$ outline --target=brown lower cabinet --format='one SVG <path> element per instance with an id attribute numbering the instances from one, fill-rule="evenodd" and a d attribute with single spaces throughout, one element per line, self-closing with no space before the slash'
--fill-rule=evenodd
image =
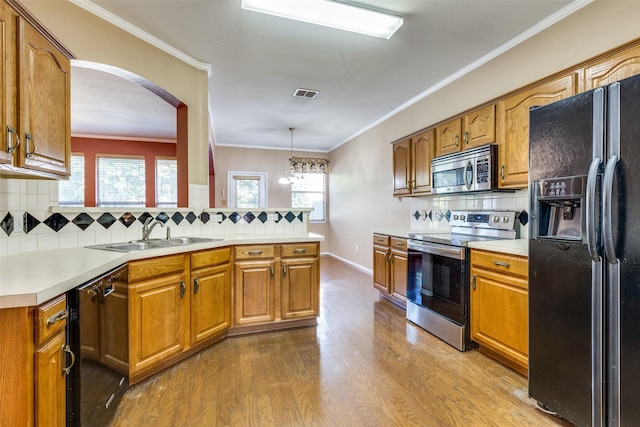
<path id="1" fill-rule="evenodd" d="M 407 238 L 394 237 L 382 234 L 373 234 L 373 281 L 374 287 L 380 291 L 381 296 L 401 307 L 406 309 L 407 274 L 408 266 Z"/>
<path id="2" fill-rule="evenodd" d="M 71 362 L 65 336 L 66 319 L 67 315 L 66 298 L 62 295 L 37 307 L 11 308 L 0 310 L 0 341 L 4 347 L 0 354 L 0 425 L 25 426 L 29 425 L 63 427 L 66 423 L 66 369 Z"/>
<path id="3" fill-rule="evenodd" d="M 319 309 L 319 243 L 292 243 L 277 245 L 244 245 L 235 247 L 234 272 L 234 308 L 233 325 L 228 334 L 238 334 L 285 327 L 288 323 L 292 325 L 306 325 L 315 324 Z"/>
<path id="4" fill-rule="evenodd" d="M 526 376 L 528 369 L 528 261 L 526 257 L 473 249 L 471 253 L 471 293 L 470 297 L 471 311 L 471 338 L 479 344 L 479 350 L 500 361 Z"/>

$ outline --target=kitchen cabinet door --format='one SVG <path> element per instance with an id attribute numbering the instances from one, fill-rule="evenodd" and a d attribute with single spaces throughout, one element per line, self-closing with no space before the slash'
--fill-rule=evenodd
<path id="1" fill-rule="evenodd" d="M 66 342 L 65 331 L 61 330 L 42 345 L 37 348 L 35 354 L 35 426 L 51 426 L 64 427 L 66 423 L 66 377 L 63 369 L 66 365 L 66 357 L 63 348 Z"/>
<path id="2" fill-rule="evenodd" d="M 185 347 L 185 295 L 188 293 L 184 274 L 171 274 L 156 278 L 129 284 L 129 316 L 130 330 L 129 345 L 130 375 L 134 376 L 140 372 L 153 367 L 175 355 L 183 351 Z"/>
<path id="3" fill-rule="evenodd" d="M 475 147 L 489 143 L 495 142 L 495 105 L 493 104 L 474 111 L 462 117 L 463 137 L 463 141 L 462 150 Z"/>
<path id="4" fill-rule="evenodd" d="M 390 251 L 389 264 L 390 271 L 389 272 L 390 283 L 389 290 L 392 295 L 397 298 L 406 303 L 407 281 L 408 263 L 407 244 L 407 240 L 393 237 L 392 236 L 390 245 L 391 247 Z"/>
<path id="5" fill-rule="evenodd" d="M 191 346 L 195 345 L 221 334 L 231 326 L 231 268 L 227 257 L 227 264 L 192 271 L 191 330 Z"/>
<path id="6" fill-rule="evenodd" d="M 411 138 L 411 168 L 410 166 L 412 180 L 411 191 L 412 194 L 426 194 L 431 192 L 431 161 L 434 156 L 435 142 L 435 130 L 431 129 Z"/>
<path id="7" fill-rule="evenodd" d="M 275 321 L 275 282 L 276 262 L 272 259 L 266 260 L 242 261 L 236 261 L 235 265 L 234 294 L 234 325 L 243 325 Z"/>
<path id="8" fill-rule="evenodd" d="M 471 338 L 480 345 L 480 349 L 527 376 L 528 362 L 528 268 L 526 258 L 478 250 L 473 249 L 471 255 L 471 284 L 470 307 Z"/>
<path id="9" fill-rule="evenodd" d="M 10 41 L 8 40 L 9 30 L 7 7 L 4 2 L 0 2 L 0 128 L 0 135 L 2 135 L 0 153 L 0 163 L 9 164 L 13 164 L 13 150 L 17 148 L 16 146 L 15 134 L 7 133 L 7 128 L 10 124 L 17 125 L 12 123 L 13 117 L 9 116 L 7 108 L 9 103 L 11 103 L 13 95 L 9 92 L 11 83 L 7 74 L 9 67 L 9 53 L 6 51 Z"/>
<path id="10" fill-rule="evenodd" d="M 128 293 L 127 284 L 122 282 L 113 282 L 114 291 L 108 297 L 103 300 L 100 306 L 100 330 L 99 335 L 101 344 L 100 347 L 100 359 L 102 363 L 110 367 L 116 371 L 124 375 L 128 375 L 129 367 L 129 352 L 128 341 L 129 337 L 128 308 Z"/>
<path id="11" fill-rule="evenodd" d="M 499 188 L 524 188 L 528 187 L 529 137 L 529 111 L 532 107 L 545 105 L 575 95 L 577 75 L 573 73 L 567 76 L 541 84 L 511 96 L 498 102 L 497 106 L 499 173 Z"/>
<path id="12" fill-rule="evenodd" d="M 393 175 L 394 179 L 393 196 L 399 196 L 411 194 L 411 185 L 410 181 L 411 173 L 411 156 L 410 139 L 406 139 L 404 140 L 393 144 Z"/>
<path id="13" fill-rule="evenodd" d="M 607 85 L 612 83 L 635 75 L 640 74 L 640 46 L 636 45 L 629 48 L 606 57 L 601 60 L 596 64 L 585 68 L 584 73 L 584 91 Z"/>
<path id="14" fill-rule="evenodd" d="M 436 128 L 436 144 L 435 155 L 436 157 L 460 151 L 462 148 L 460 141 L 462 126 L 462 122 L 460 118 L 457 118 Z"/>
<path id="15" fill-rule="evenodd" d="M 373 245 L 373 286 L 380 291 L 383 292 L 389 293 L 389 269 L 388 264 L 389 250 L 388 246 Z M 387 240 L 389 238 L 385 236 Z"/>
<path id="16" fill-rule="evenodd" d="M 22 18 L 18 18 L 18 32 L 20 36 L 19 53 L 19 68 L 20 72 L 19 87 L 20 131 L 21 138 L 19 166 L 26 168 L 65 176 L 69 176 L 70 155 L 70 61 L 45 37 Z"/>
<path id="17" fill-rule="evenodd" d="M 318 315 L 318 309 L 319 305 L 318 300 L 319 267 L 317 258 L 291 258 L 282 261 L 282 277 L 281 306 L 282 319 L 290 319 L 302 317 L 314 317 Z"/>

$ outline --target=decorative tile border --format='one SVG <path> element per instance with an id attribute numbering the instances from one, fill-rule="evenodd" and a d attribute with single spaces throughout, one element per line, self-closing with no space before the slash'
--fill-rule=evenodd
<path id="1" fill-rule="evenodd" d="M 43 224 L 56 233 L 67 227 L 76 226 L 80 231 L 84 231 L 95 222 L 99 224 L 107 230 L 118 221 L 127 228 L 134 224 L 136 220 L 143 224 L 148 218 L 153 218 L 166 224 L 171 220 L 176 226 L 185 221 L 191 224 L 198 220 L 203 224 L 207 224 L 211 219 L 219 224 L 228 223 L 237 224 L 243 221 L 249 224 L 256 220 L 264 224 L 269 220 L 269 214 L 264 211 L 235 211 L 228 215 L 223 212 L 202 212 L 198 215 L 190 210 L 186 215 L 176 212 L 161 212 L 154 215 L 149 212 L 144 212 L 137 217 L 132 212 L 127 212 L 116 218 L 112 213 L 107 212 L 100 214 L 96 219 L 86 212 L 65 214 L 57 212 L 52 214 L 42 221 L 38 220 L 30 212 L 23 212 L 23 230 L 26 235 Z M 274 224 L 283 221 L 290 223 L 298 221 L 304 223 L 304 216 L 303 212 L 286 211 L 280 212 L 271 213 Z M 5 216 L 0 220 L 0 228 L 8 237 L 14 232 L 15 217 L 11 212 L 7 212 Z"/>

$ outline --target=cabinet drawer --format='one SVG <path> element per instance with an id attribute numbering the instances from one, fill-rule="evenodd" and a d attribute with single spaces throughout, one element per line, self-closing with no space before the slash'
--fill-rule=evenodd
<path id="1" fill-rule="evenodd" d="M 129 283 L 146 279 L 174 273 L 182 273 L 185 269 L 185 254 L 178 254 L 180 255 L 175 255 L 160 257 L 137 261 L 130 262 L 128 267 L 129 271 Z"/>
<path id="2" fill-rule="evenodd" d="M 373 237 L 373 243 L 379 245 L 383 245 L 388 246 L 389 244 L 390 237 L 385 235 L 374 234 Z"/>
<path id="3" fill-rule="evenodd" d="M 195 269 L 217 265 L 226 263 L 230 261 L 231 252 L 230 247 L 225 247 L 216 249 L 197 252 L 191 254 L 191 269 Z"/>
<path id="4" fill-rule="evenodd" d="M 276 255 L 276 245 L 247 245 L 243 246 L 235 246 L 235 260 L 248 259 L 255 259 L 274 258 Z"/>
<path id="5" fill-rule="evenodd" d="M 407 240 L 402 238 L 398 238 L 392 237 L 390 239 L 390 247 L 393 249 L 403 251 L 407 251 Z"/>
<path id="6" fill-rule="evenodd" d="M 315 243 L 298 243 L 296 244 L 285 244 L 281 245 L 281 257 L 290 257 L 313 256 L 318 256 L 318 245 Z"/>
<path id="7" fill-rule="evenodd" d="M 68 315 L 66 304 L 66 299 L 65 295 L 62 295 L 37 307 L 36 311 L 35 326 L 35 341 L 36 345 L 40 345 L 59 331 L 64 329 L 66 325 L 66 319 Z"/>
<path id="8" fill-rule="evenodd" d="M 471 262 L 473 267 L 486 269 L 497 272 L 504 273 L 526 277 L 528 277 L 528 258 L 501 253 L 477 250 L 471 250 Z"/>

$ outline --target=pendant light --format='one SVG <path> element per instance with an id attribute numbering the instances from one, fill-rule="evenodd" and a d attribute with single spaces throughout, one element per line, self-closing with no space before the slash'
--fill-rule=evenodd
<path id="1" fill-rule="evenodd" d="M 289 128 L 290 132 L 290 152 L 289 165 L 289 169 L 282 174 L 277 183 L 284 184 L 291 184 L 297 181 L 302 178 L 301 174 L 297 173 L 294 167 L 293 162 L 293 133 L 296 128 Z"/>

